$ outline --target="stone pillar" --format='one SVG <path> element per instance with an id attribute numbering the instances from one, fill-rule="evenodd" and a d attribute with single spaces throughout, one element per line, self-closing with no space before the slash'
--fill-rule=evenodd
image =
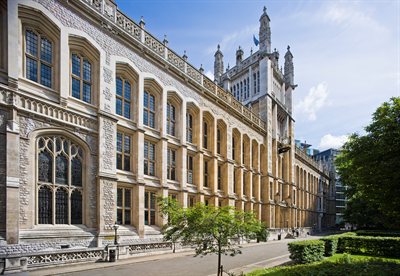
<path id="1" fill-rule="evenodd" d="M 133 223 L 136 228 L 137 231 L 140 238 L 144 238 L 144 209 L 145 187 L 144 183 L 137 183 L 139 184 L 133 186 L 133 209 L 134 207 L 133 214 Z"/>
<path id="2" fill-rule="evenodd" d="M 19 126 L 17 122 L 18 119 L 16 110 L 12 110 L 10 120 L 8 120 L 6 128 L 6 203 L 6 238 L 7 244 L 15 244 L 19 243 L 19 204 L 20 200 L 19 191 L 19 180 L 20 176 L 19 172 L 20 168 L 20 155 L 19 151 L 20 147 L 20 143 Z"/>

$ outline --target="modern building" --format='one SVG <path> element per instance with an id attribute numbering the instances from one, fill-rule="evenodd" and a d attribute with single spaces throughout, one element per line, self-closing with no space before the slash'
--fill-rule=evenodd
<path id="1" fill-rule="evenodd" d="M 335 207 L 334 208 L 335 219 L 333 224 L 331 221 L 330 225 L 339 225 L 344 224 L 344 213 L 346 206 L 347 202 L 347 198 L 345 192 L 347 189 L 347 187 L 341 183 L 339 176 L 336 169 L 335 163 L 334 163 L 337 156 L 340 152 L 340 150 L 334 149 L 330 149 L 326 150 L 314 155 L 314 159 L 326 169 L 329 173 L 331 184 L 330 183 L 331 192 L 333 199 L 331 199 L 335 202 L 331 205 Z"/>
<path id="2" fill-rule="evenodd" d="M 78 256 L 98 256 L 104 246 L 113 243 L 115 221 L 118 225 L 118 243 L 128 245 L 119 255 L 135 253 L 135 244 L 150 244 L 147 248 L 159 248 L 160 230 L 167 219 L 159 214 L 156 196 L 170 196 L 177 199 L 184 207 L 200 202 L 215 206 L 234 206 L 239 210 L 252 211 L 276 233 L 295 228 L 308 232 L 322 228 L 321 220 L 326 215 L 324 191 L 329 187 L 329 175 L 311 158 L 295 147 L 292 111 L 292 94 L 295 87 L 292 55 L 288 46 L 283 73 L 278 67 L 279 53 L 271 50 L 270 20 L 265 9 L 260 19 L 260 49 L 247 58 L 238 50 L 236 66 L 224 72 L 221 50 L 215 54 L 216 82 L 207 78 L 202 68 L 197 69 L 168 47 L 168 41 L 159 41 L 146 31 L 144 20 L 137 23 L 123 14 L 112 0 L 0 0 L 0 11 L 0 223 L 0 256 L 11 253 L 27 256 L 28 267 L 41 263 L 53 263 Z M 57 256 L 67 248 L 75 252 Z"/>

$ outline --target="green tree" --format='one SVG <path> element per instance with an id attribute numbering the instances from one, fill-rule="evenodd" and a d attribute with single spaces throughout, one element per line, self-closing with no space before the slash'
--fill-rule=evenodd
<path id="1" fill-rule="evenodd" d="M 218 208 L 211 206 L 206 206 L 200 203 L 191 208 L 182 208 L 175 200 L 168 198 L 159 198 L 159 205 L 163 215 L 168 217 L 168 222 L 163 229 L 164 239 L 174 243 L 179 241 L 186 245 L 191 245 L 195 247 L 196 256 L 201 255 L 214 254 L 218 255 L 218 275 L 222 275 L 221 255 L 229 255 L 233 256 L 241 252 L 237 242 L 237 238 L 254 239 L 261 235 L 265 234 L 265 227 L 260 221 L 256 219 L 253 213 L 237 211 L 232 207 L 227 206 Z"/>
<path id="2" fill-rule="evenodd" d="M 364 135 L 352 134 L 343 147 L 341 153 L 336 160 L 337 169 L 342 182 L 349 187 L 348 193 L 349 201 L 346 212 L 346 217 L 350 222 L 369 227 L 373 226 L 377 227 L 382 226 L 388 228 L 400 228 L 400 183 L 400 97 L 395 97 L 384 103 L 373 114 L 372 121 L 365 129 L 366 133 Z"/>

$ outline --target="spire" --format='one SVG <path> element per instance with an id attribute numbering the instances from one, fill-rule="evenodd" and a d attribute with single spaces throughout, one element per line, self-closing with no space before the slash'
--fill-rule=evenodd
<path id="1" fill-rule="evenodd" d="M 236 52 L 236 65 L 238 66 L 242 61 L 243 57 L 243 53 L 244 53 L 240 46 L 239 46 L 238 50 Z"/>
<path id="2" fill-rule="evenodd" d="M 287 49 L 287 51 L 284 57 L 285 58 L 284 69 L 284 78 L 286 86 L 294 86 L 294 73 L 293 56 L 290 50 L 290 46 L 288 46 Z"/>
<path id="3" fill-rule="evenodd" d="M 271 36 L 270 23 L 270 19 L 266 11 L 266 7 L 264 5 L 263 13 L 260 18 L 259 39 L 259 49 L 268 53 L 272 52 L 271 51 Z"/>
<path id="4" fill-rule="evenodd" d="M 223 55 L 220 49 L 220 45 L 218 43 L 217 47 L 217 51 L 215 53 L 214 58 L 215 56 L 214 65 L 214 78 L 219 84 L 221 81 L 221 77 L 224 71 L 223 59 Z"/>

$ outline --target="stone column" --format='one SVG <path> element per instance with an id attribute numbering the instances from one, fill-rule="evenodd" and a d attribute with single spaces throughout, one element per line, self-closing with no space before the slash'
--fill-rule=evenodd
<path id="1" fill-rule="evenodd" d="M 137 231 L 140 238 L 144 238 L 144 209 L 145 187 L 144 182 L 143 182 L 133 186 L 133 223 L 136 228 Z"/>
<path id="2" fill-rule="evenodd" d="M 19 205 L 20 199 L 19 188 L 20 172 L 19 174 L 20 166 L 20 151 L 19 153 L 20 144 L 19 126 L 17 122 L 18 119 L 17 112 L 14 108 L 11 112 L 11 118 L 7 121 L 6 132 L 6 153 L 5 151 L 6 159 L 6 226 L 6 238 L 7 244 L 15 244 L 19 243 L 19 212 L 20 210 Z"/>

